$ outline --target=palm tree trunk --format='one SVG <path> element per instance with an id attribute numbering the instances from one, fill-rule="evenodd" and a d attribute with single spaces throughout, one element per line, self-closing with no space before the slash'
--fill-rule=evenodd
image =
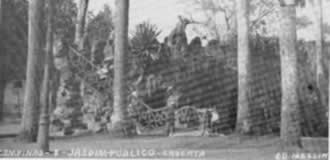
<path id="1" fill-rule="evenodd" d="M 41 104 L 41 112 L 39 128 L 38 139 L 38 143 L 39 147 L 42 151 L 47 152 L 49 151 L 49 120 L 50 96 L 51 94 L 50 89 L 51 74 L 53 70 L 53 64 L 52 66 L 53 59 L 52 55 L 53 55 L 52 51 L 53 45 L 53 14 L 54 0 L 48 0 L 48 14 L 47 23 L 46 48 L 46 52 L 44 70 L 44 76 L 42 85 Z"/>
<path id="2" fill-rule="evenodd" d="M 4 77 L 2 77 L 0 81 L 0 120 L 1 122 L 3 120 L 4 100 L 6 81 L 5 82 Z M 3 2 L 4 1 L 0 0 L 0 32 L 2 32 L 3 18 Z M 0 70 L 4 70 L 5 67 L 1 67 L 1 69 Z M 1 72 L 3 71 L 0 71 L 0 73 Z M 3 52 L 2 50 L 1 52 Z"/>
<path id="3" fill-rule="evenodd" d="M 44 0 L 29 0 L 29 17 L 28 28 L 29 26 L 28 35 L 28 54 L 26 80 L 26 84 L 24 100 L 23 117 L 22 116 L 21 128 L 19 136 L 20 140 L 30 142 L 35 142 L 37 137 L 38 129 L 38 122 L 39 118 L 38 113 L 40 102 L 40 83 L 42 79 L 42 64 L 41 65 L 42 59 L 42 38 L 41 27 L 42 23 L 41 22 L 42 11 L 44 6 Z"/>
<path id="4" fill-rule="evenodd" d="M 301 134 L 300 119 L 300 111 L 298 97 L 298 82 L 299 84 L 298 75 L 298 61 L 296 47 L 297 34 L 296 31 L 296 9 L 294 4 L 281 4 L 281 22 L 280 45 L 281 61 L 282 93 L 281 123 L 281 139 L 284 146 L 289 147 L 301 147 L 301 143 L 300 138 Z"/>
<path id="5" fill-rule="evenodd" d="M 89 0 L 80 0 L 79 2 L 77 20 L 75 31 L 75 38 L 74 42 L 78 48 L 78 50 L 83 50 L 84 48 L 84 36 L 86 29 L 86 18 L 88 6 Z M 80 94 L 83 98 L 85 94 L 84 89 L 85 91 L 85 85 L 83 81 L 81 81 L 80 84 Z"/>
<path id="6" fill-rule="evenodd" d="M 115 22 L 115 47 L 114 70 L 114 82 L 113 86 L 114 96 L 114 101 L 113 108 L 114 106 L 113 114 L 111 118 L 112 122 L 114 128 L 120 128 L 124 127 L 121 122 L 127 120 L 127 95 L 128 97 L 127 90 L 127 79 L 126 81 L 128 50 L 128 27 L 129 5 L 129 0 L 116 0 L 116 10 L 117 10 Z"/>
<path id="7" fill-rule="evenodd" d="M 3 0 L 0 0 L 0 27 L 2 27 L 3 23 Z"/>
<path id="8" fill-rule="evenodd" d="M 82 43 L 83 45 L 82 39 L 84 34 L 86 22 L 86 18 L 88 6 L 89 0 L 79 0 L 79 4 L 76 27 L 75 32 L 75 38 L 74 42 L 78 47 L 80 50 L 82 47 Z"/>
<path id="9" fill-rule="evenodd" d="M 5 95 L 6 81 L 4 78 L 1 78 L 0 81 L 0 120 L 1 122 L 4 118 L 3 115 L 4 117 L 4 113 L 3 113 L 5 105 L 4 102 Z"/>
<path id="10" fill-rule="evenodd" d="M 325 107 L 327 106 L 327 87 L 327 81 L 325 75 L 325 65 L 324 59 L 325 61 L 325 56 L 323 50 L 323 19 L 322 12 L 323 14 L 322 0 L 315 0 L 314 10 L 315 24 L 316 52 L 316 80 L 319 91 L 320 89 L 321 97 L 321 102 L 324 108 Z"/>
<path id="11" fill-rule="evenodd" d="M 248 117 L 250 108 L 249 107 L 249 103 L 248 99 L 250 87 L 249 84 L 249 80 L 251 76 L 251 70 L 250 72 L 251 66 L 251 58 L 249 44 L 249 1 L 247 0 L 236 0 L 237 14 L 237 19 L 238 27 L 237 25 L 238 33 L 238 78 L 239 76 L 238 83 L 238 107 L 237 114 L 236 131 L 240 133 L 247 132 L 250 130 L 250 122 Z"/>

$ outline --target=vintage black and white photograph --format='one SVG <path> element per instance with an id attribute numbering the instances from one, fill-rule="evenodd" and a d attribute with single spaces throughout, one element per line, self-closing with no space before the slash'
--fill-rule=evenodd
<path id="1" fill-rule="evenodd" d="M 102 159 L 237 160 L 327 160 L 329 156 L 329 135 L 330 45 L 330 0 L 0 0 L 0 159 Z"/>

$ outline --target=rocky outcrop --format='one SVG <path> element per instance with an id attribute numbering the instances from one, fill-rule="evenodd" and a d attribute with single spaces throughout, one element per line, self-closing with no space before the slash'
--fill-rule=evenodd
<path id="1" fill-rule="evenodd" d="M 83 123 L 87 125 L 87 129 L 95 133 L 107 130 L 110 123 L 110 117 L 112 112 L 112 108 L 109 106 L 111 105 L 109 99 L 104 97 L 104 96 L 96 92 L 91 91 L 86 94 L 84 98 L 84 105 L 82 110 L 83 114 Z"/>
<path id="2" fill-rule="evenodd" d="M 74 129 L 83 128 L 86 126 L 82 122 L 82 114 L 81 110 L 83 103 L 82 99 L 80 95 L 80 85 L 78 80 L 73 71 L 71 66 L 69 62 L 69 47 L 63 39 L 59 39 L 61 40 L 56 41 L 54 47 L 54 57 L 55 65 L 56 69 L 60 71 L 60 83 L 59 88 L 57 94 L 57 105 L 55 109 L 51 118 L 52 131 L 57 132 L 63 132 L 64 135 L 66 135 L 74 133 Z"/>

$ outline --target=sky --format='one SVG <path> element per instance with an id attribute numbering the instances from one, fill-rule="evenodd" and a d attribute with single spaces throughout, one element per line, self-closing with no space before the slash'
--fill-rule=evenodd
<path id="1" fill-rule="evenodd" d="M 129 30 L 132 31 L 136 25 L 144 21 L 148 21 L 158 26 L 158 28 L 162 30 L 161 36 L 159 37 L 164 37 L 169 34 L 170 30 L 175 27 L 178 18 L 176 17 L 184 12 L 184 6 L 180 4 L 182 4 L 182 0 L 130 0 L 130 13 Z M 101 9 L 102 9 L 104 4 L 109 4 L 115 11 L 114 2 L 116 0 L 90 0 L 89 11 L 96 13 Z"/>
<path id="2" fill-rule="evenodd" d="M 162 31 L 162 32 L 159 38 L 161 40 L 168 35 L 175 26 L 178 20 L 178 15 L 185 15 L 185 13 L 193 11 L 190 6 L 185 3 L 183 3 L 188 0 L 130 0 L 130 10 L 129 29 L 131 33 L 135 26 L 140 23 L 144 21 L 148 21 L 152 23 L 157 25 Z M 89 11 L 96 13 L 103 8 L 104 4 L 109 4 L 115 11 L 114 2 L 116 0 L 90 0 Z M 324 21 L 330 25 L 330 10 L 326 8 L 330 8 L 330 0 L 324 0 Z M 298 32 L 298 36 L 308 40 L 313 39 L 313 34 L 311 34 L 312 28 L 313 27 L 309 27 L 304 30 Z M 311 9 L 298 9 L 298 15 L 311 15 Z M 197 12 L 192 12 L 194 17 L 197 15 Z M 190 35 L 190 37 L 194 37 L 194 35 Z"/>

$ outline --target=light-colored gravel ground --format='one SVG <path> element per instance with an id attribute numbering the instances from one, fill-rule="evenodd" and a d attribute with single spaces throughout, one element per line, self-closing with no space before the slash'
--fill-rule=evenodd
<path id="1" fill-rule="evenodd" d="M 155 151 L 157 152 L 157 156 L 149 157 L 141 157 L 144 158 L 168 158 L 172 159 L 177 158 L 183 158 L 181 157 L 172 156 L 178 151 L 183 151 L 187 154 L 188 151 L 195 151 L 196 157 L 192 156 L 184 157 L 185 158 L 215 159 L 220 160 L 271 160 L 276 159 L 279 153 L 283 153 L 279 146 L 279 137 L 269 136 L 256 138 L 244 139 L 241 143 L 237 137 L 232 136 L 214 137 L 140 137 L 121 139 L 111 137 L 108 135 L 104 134 L 102 135 L 88 135 L 77 137 L 58 138 L 51 141 L 51 150 L 62 151 L 58 153 L 60 157 L 68 157 L 70 151 L 75 151 L 76 155 L 73 158 L 79 154 L 82 155 L 88 152 L 95 152 L 93 154 L 98 151 L 118 151 L 122 150 L 122 155 L 126 151 L 135 151 L 137 150 L 142 151 L 143 149 Z M 0 139 L 0 151 L 4 152 L 4 150 L 18 150 L 25 151 L 37 148 L 37 144 L 29 144 L 16 142 L 15 139 Z M 321 141 L 309 140 L 304 140 L 305 149 L 298 152 L 306 154 L 327 153 L 328 149 L 327 145 L 328 143 L 322 140 Z M 137 157 L 129 157 L 133 159 Z"/>

